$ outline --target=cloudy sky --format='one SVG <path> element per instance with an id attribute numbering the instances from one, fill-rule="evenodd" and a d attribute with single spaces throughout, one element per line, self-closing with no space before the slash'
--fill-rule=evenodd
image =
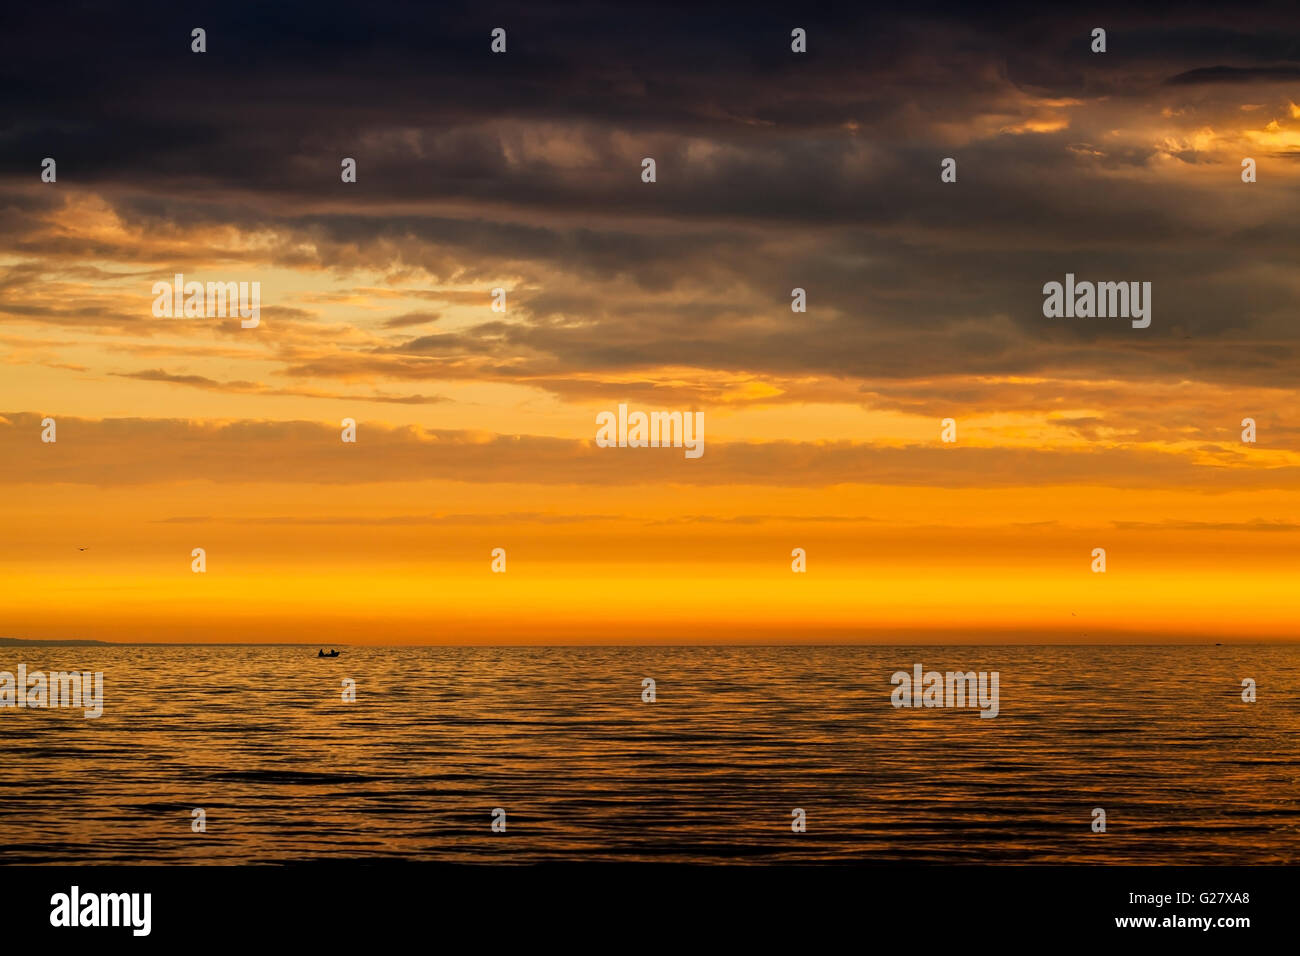
<path id="1" fill-rule="evenodd" d="M 477 4 L 257 4 L 248 9 L 26 5 L 9 12 L 0 75 L 0 637 L 398 642 L 894 640 L 1141 640 L 1292 638 L 1300 541 L 1300 406 L 1296 392 L 1300 242 L 1300 17 L 1291 6 L 1174 6 L 1148 14 L 1106 2 L 1057 16 L 1023 5 L 914 5 L 816 16 L 800 5 Z M 596 448 L 596 414 L 618 407 L 704 412 L 706 450 Z M 154 318 L 152 284 L 179 273 L 188 280 L 261 282 L 262 320 Z M 1077 279 L 1152 283 L 1151 327 L 1113 318 L 1044 318 L 1043 283 Z M 507 53 L 490 52 L 492 28 L 507 30 Z M 339 440 L 344 417 L 358 422 L 356 445 Z M 206 549 L 207 573 L 191 573 L 191 549 Z M 791 573 L 792 549 L 806 549 L 807 574 Z M 807 30 L 807 54 L 790 51 L 794 27 Z M 206 29 L 207 53 L 191 52 L 192 28 Z M 57 443 L 41 442 L 43 418 L 57 420 Z M 357 182 L 341 182 L 342 158 L 356 159 Z M 942 419 L 956 419 L 957 442 L 940 441 Z M 507 573 L 490 572 L 496 547 L 507 549 Z M 1090 51 L 1094 27 L 1106 29 L 1106 53 Z M 807 290 L 807 312 L 791 311 L 793 288 Z M 939 180 L 946 157 L 957 160 L 957 182 Z M 1255 159 L 1258 182 L 1242 182 L 1242 159 Z M 41 182 L 44 158 L 56 159 L 57 182 Z M 1258 442 L 1242 442 L 1244 417 L 1256 420 Z M 643 158 L 655 158 L 657 182 L 642 182 Z M 492 288 L 506 289 L 506 312 L 492 311 Z M 1106 574 L 1090 570 L 1097 547 L 1107 551 Z"/>

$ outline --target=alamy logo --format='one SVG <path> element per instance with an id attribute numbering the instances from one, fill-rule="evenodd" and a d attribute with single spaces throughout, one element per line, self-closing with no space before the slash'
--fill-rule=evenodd
<path id="1" fill-rule="evenodd" d="M 1042 291 L 1045 297 L 1043 315 L 1049 318 L 1068 318 L 1115 317 L 1132 319 L 1131 325 L 1135 328 L 1147 328 L 1151 321 L 1151 282 L 1075 282 L 1074 273 L 1066 273 L 1065 284 L 1053 281 L 1045 284 Z"/>
<path id="2" fill-rule="evenodd" d="M 242 328 L 256 328 L 260 322 L 260 282 L 209 282 L 205 284 L 197 281 L 185 282 L 183 274 L 175 274 L 173 284 L 162 280 L 153 284 L 152 293 L 155 297 L 152 308 L 153 317 L 163 318 L 240 317 Z"/>
<path id="3" fill-rule="evenodd" d="M 686 458 L 699 458 L 704 452 L 703 425 L 703 412 L 652 412 L 634 411 L 629 414 L 627 404 L 619 404 L 617 416 L 612 411 L 602 411 L 596 417 L 597 431 L 596 442 L 599 447 L 684 447 Z"/>
<path id="4" fill-rule="evenodd" d="M 914 664 L 913 674 L 899 670 L 891 676 L 891 683 L 897 685 L 890 698 L 894 708 L 911 707 L 980 707 L 980 718 L 995 718 L 999 712 L 999 672 L 923 672 L 922 664 Z"/>
<path id="5" fill-rule="evenodd" d="M 103 672 L 50 672 L 48 676 L 42 671 L 36 671 L 28 675 L 26 664 L 20 664 L 16 674 L 0 670 L 0 707 L 45 708 L 83 707 L 85 718 L 99 718 L 103 711 Z"/>
<path id="6" fill-rule="evenodd" d="M 73 885 L 69 893 L 54 894 L 50 900 L 53 907 L 50 916 L 50 924 L 55 927 L 132 927 L 135 937 L 148 936 L 151 931 L 151 893 L 89 893 L 82 896 L 78 886 Z"/>

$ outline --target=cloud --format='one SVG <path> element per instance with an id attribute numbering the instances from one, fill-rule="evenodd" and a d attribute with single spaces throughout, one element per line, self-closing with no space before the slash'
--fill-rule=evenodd
<path id="1" fill-rule="evenodd" d="M 118 376 L 142 381 L 184 385 L 221 392 L 279 396 L 291 396 L 414 405 L 434 404 L 449 401 L 443 396 L 403 395 L 396 396 L 379 394 L 367 395 L 336 393 L 318 390 L 273 388 L 260 383 L 241 381 L 218 381 L 205 376 L 188 374 L 172 374 L 160 368 L 126 373 L 110 373 Z"/>
<path id="2" fill-rule="evenodd" d="M 0 135 L 0 323 L 19 334 L 6 362 L 155 383 L 158 390 L 357 401 L 416 408 L 483 385 L 530 389 L 567 404 L 629 400 L 734 410 L 824 403 L 904 415 L 1036 415 L 1047 433 L 1103 443 L 1219 441 L 1246 412 L 1268 420 L 1273 448 L 1294 447 L 1295 431 L 1271 411 L 1293 394 L 1300 333 L 1294 322 L 1300 168 L 1294 165 L 1294 29 L 1285 13 L 1187 6 L 1176 27 L 1119 3 L 1026 18 L 1024 4 L 926 5 L 924 13 L 856 8 L 809 20 L 810 54 L 790 55 L 788 11 L 762 3 L 737 18 L 694 11 L 506 3 L 512 52 L 492 58 L 476 6 L 452 3 L 430 10 L 374 4 L 341 20 L 296 2 L 269 13 L 213 12 L 210 53 L 192 56 L 163 4 L 148 3 L 127 13 L 81 10 L 75 37 L 44 7 L 18 22 L 2 102 L 14 119 Z M 177 270 L 264 279 L 263 328 L 152 319 L 147 283 Z M 1041 287 L 1065 275 L 1153 282 L 1153 325 L 1043 318 Z M 50 30 L 82 73 L 36 77 Z M 1261 182 L 1247 187 L 1238 177 L 1244 148 L 1260 154 Z M 59 183 L 40 184 L 31 157 L 58 156 Z M 1087 40 L 1093 21 L 1107 23 L 1110 53 L 1091 55 Z M 508 288 L 507 314 L 487 312 L 488 290 Z M 340 157 L 358 159 L 358 183 L 339 182 Z M 656 156 L 660 181 L 640 183 L 640 159 Z M 939 159 L 957 158 L 958 182 L 939 182 Z M 792 288 L 808 290 L 809 312 L 789 311 Z M 1019 423 L 985 435 L 1008 443 Z"/>
<path id="3" fill-rule="evenodd" d="M 1083 448 L 944 446 L 937 443 L 899 445 L 844 441 L 707 442 L 704 457 L 686 460 L 680 449 L 613 449 L 596 447 L 593 440 L 401 427 L 358 421 L 358 443 L 344 444 L 335 425 L 301 421 L 195 421 L 137 418 L 92 420 L 62 417 L 56 445 L 41 443 L 39 413 L 6 413 L 0 429 L 0 484 L 72 483 L 109 487 L 193 481 L 338 485 L 439 480 L 483 484 L 566 484 L 596 487 L 749 485 L 770 487 L 821 488 L 842 484 L 964 488 L 1013 488 L 1034 485 L 1101 485 L 1124 488 L 1188 487 L 1213 491 L 1291 488 L 1300 480 L 1300 463 L 1266 458 L 1258 461 L 1217 445 L 1189 451 L 1151 447 Z"/>
<path id="4" fill-rule="evenodd" d="M 438 321 L 441 317 L 439 313 L 413 312 L 392 317 L 384 321 L 384 328 L 404 328 L 412 326 L 428 324 Z"/>

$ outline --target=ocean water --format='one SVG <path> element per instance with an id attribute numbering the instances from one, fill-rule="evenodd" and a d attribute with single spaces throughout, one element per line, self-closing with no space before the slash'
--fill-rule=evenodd
<path id="1" fill-rule="evenodd" d="M 0 646 L 0 670 L 102 670 L 105 684 L 104 716 L 86 720 L 80 710 L 0 709 L 0 862 L 225 864 L 357 859 L 505 863 L 550 860 L 650 860 L 710 862 L 1300 863 L 1300 645 L 1241 646 L 346 648 L 337 660 L 318 660 L 308 647 L 122 647 Z M 918 663 L 928 670 L 998 670 L 1001 713 L 989 720 L 972 709 L 894 709 L 889 675 Z M 1258 702 L 1241 701 L 1242 679 L 1258 682 Z M 206 810 L 206 833 L 191 832 L 192 808 Z M 1094 807 L 1107 811 L 1107 833 L 1091 831 Z M 794 808 L 806 811 L 807 833 L 790 831 Z M 506 832 L 492 833 L 492 810 L 506 810 Z M 641 701 L 644 677 L 656 680 L 656 702 Z M 342 679 L 356 681 L 356 702 L 342 701 Z"/>

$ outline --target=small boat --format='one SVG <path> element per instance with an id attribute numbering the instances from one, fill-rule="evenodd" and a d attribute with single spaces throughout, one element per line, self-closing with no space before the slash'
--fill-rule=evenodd
<path id="1" fill-rule="evenodd" d="M 335 658 L 339 656 L 339 651 L 332 649 L 330 653 L 324 653 L 323 649 L 318 651 L 318 658 Z"/>

